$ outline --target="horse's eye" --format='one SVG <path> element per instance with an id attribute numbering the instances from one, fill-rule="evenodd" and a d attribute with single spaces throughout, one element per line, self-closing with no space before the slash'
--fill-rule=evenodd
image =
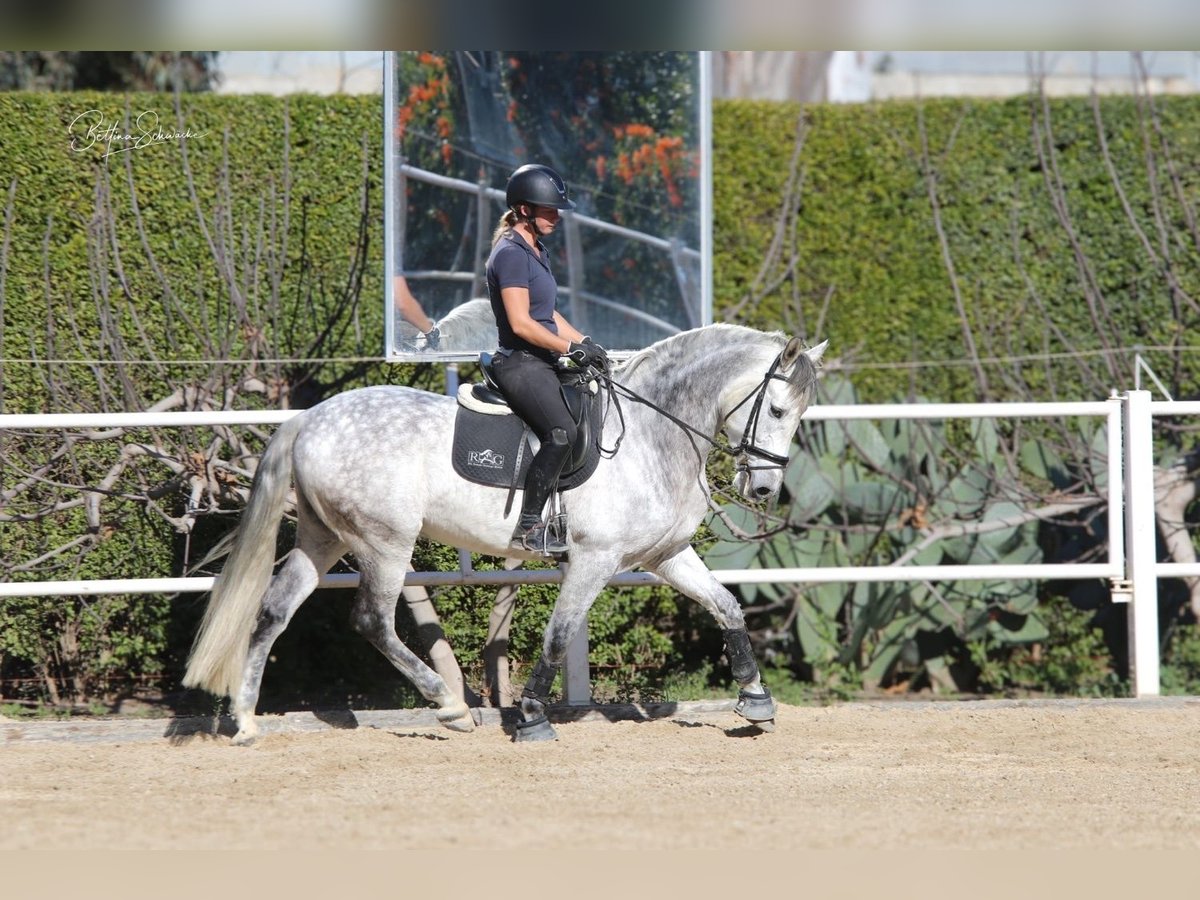
<path id="1" fill-rule="evenodd" d="M 782 418 L 783 414 L 783 410 L 775 406 L 770 406 L 769 412 L 772 418 L 778 419 Z"/>

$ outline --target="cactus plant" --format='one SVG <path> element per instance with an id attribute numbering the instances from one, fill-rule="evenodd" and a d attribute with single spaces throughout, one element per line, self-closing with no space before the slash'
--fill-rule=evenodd
<path id="1" fill-rule="evenodd" d="M 780 507 L 786 514 L 761 541 L 744 541 L 719 518 L 712 523 L 716 540 L 705 556 L 714 569 L 960 564 L 1041 563 L 1038 518 L 1028 510 L 1039 495 L 1081 490 L 1075 462 L 1064 461 L 1049 443 L 1027 436 L 1016 453 L 1006 452 L 1010 441 L 996 420 L 984 419 L 970 423 L 896 419 L 880 421 L 810 421 L 801 426 L 800 445 L 786 469 Z M 857 667 L 865 687 L 875 686 L 902 670 L 944 680 L 947 640 L 927 640 L 940 634 L 958 642 L 1027 643 L 1043 639 L 1048 632 L 1038 610 L 1038 584 L 1028 579 L 977 579 L 934 583 L 898 582 L 741 585 L 742 601 L 787 607 L 792 636 L 805 660 L 816 672 Z M 856 403 L 854 387 L 844 379 L 829 376 L 823 386 L 827 402 Z M 724 509 L 730 521 L 743 532 L 755 532 L 755 512 L 733 504 Z M 1087 451 L 1101 462 L 1107 451 L 1103 427 L 1085 434 Z M 1090 464 L 1091 472 L 1104 473 L 1106 465 Z M 1101 488 L 1097 476 L 1087 489 Z"/>

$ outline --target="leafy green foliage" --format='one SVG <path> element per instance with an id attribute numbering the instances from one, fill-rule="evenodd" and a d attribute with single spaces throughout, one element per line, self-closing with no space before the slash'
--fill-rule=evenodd
<path id="1" fill-rule="evenodd" d="M 1011 359 L 1005 371 L 989 368 L 992 399 L 1103 397 L 1127 369 L 1103 347 L 1145 343 L 1149 359 L 1183 395 L 1195 385 L 1200 335 L 1187 297 L 1200 296 L 1200 253 L 1188 204 L 1200 185 L 1199 97 L 1156 97 L 1152 111 L 1135 98 L 1084 100 L 949 101 L 826 106 L 720 101 L 714 109 L 715 308 L 753 324 L 830 340 L 838 358 L 869 366 L 855 371 L 852 394 L 869 403 L 897 397 L 978 400 L 981 382 L 964 360 L 964 325 L 982 350 Z M 381 119 L 377 98 L 184 96 L 178 113 L 162 94 L 0 94 L 0 228 L 4 228 L 0 409 L 21 412 L 138 408 L 188 379 L 214 341 L 233 359 L 306 354 L 335 318 L 336 295 L 364 242 L 367 252 L 357 311 L 328 335 L 319 381 L 339 389 L 384 380 L 442 389 L 436 367 L 370 367 L 345 361 L 382 348 Z M 1013 447 L 1023 486 L 1034 494 L 1102 488 L 1088 456 L 1106 453 L 1099 428 L 1078 460 L 1017 429 L 896 422 L 806 429 L 805 446 L 788 471 L 786 528 L 765 543 L 735 543 L 714 524 L 713 566 L 878 564 L 915 550 L 912 562 L 1070 559 L 1103 535 L 1103 521 L 1072 530 L 1000 521 L 1028 499 L 991 492 L 997 448 Z M 791 634 L 791 645 L 767 645 L 777 672 L 816 672 L 831 691 L 964 670 L 967 643 L 994 656 L 1084 639 L 1048 614 L 1030 583 L 927 586 L 758 586 L 742 591 L 764 633 Z M 194 631 L 199 597 L 13 600 L 0 605 L 0 676 L 33 678 L 32 694 L 69 701 L 105 693 L 122 675 L 159 673 L 169 689 Z M 703 689 L 727 678 L 718 630 L 695 605 L 661 589 L 605 593 L 592 616 L 592 655 L 625 693 Z M 144 510 L 115 504 L 96 532 L 80 508 L 0 528 L 0 554 L 11 576 L 52 549 L 91 535 L 53 564 L 76 578 L 181 574 L 186 541 Z M 666 144 L 682 127 L 660 106 L 676 60 L 663 54 L 664 93 L 596 111 L 613 139 L 581 165 L 611 208 L 669 194 L 665 178 L 682 176 Z M 344 696 L 360 694 L 379 680 L 402 681 L 345 626 L 348 597 L 324 591 L 304 607 L 278 647 L 275 685 L 328 682 Z M 71 149 L 69 127 L 91 108 L 121 127 L 151 109 L 164 127 L 198 135 L 109 156 Z M 436 596 L 451 643 L 468 669 L 477 663 L 491 591 L 451 589 Z M 534 657 L 555 593 L 552 587 L 527 587 L 518 605 L 511 653 L 520 662 Z M 440 91 L 436 59 L 413 59 L 425 71 L 427 113 L 455 128 L 463 99 Z M 43 454 L 36 438 L 2 434 L 6 489 Z M 112 450 L 82 448 L 40 475 L 51 480 L 107 470 Z M 920 521 L 998 524 L 922 547 Z M 90 356 L 139 359 L 149 347 L 161 361 L 115 374 Z M 278 266 L 242 264 L 273 237 Z M 418 567 L 451 568 L 454 556 L 422 549 Z M 193 533 L 193 544 L 214 543 L 232 518 Z M 953 258 L 963 303 L 961 314 L 949 284 L 943 250 Z M 947 364 L 913 372 L 884 366 L 931 358 Z M 1068 674 L 1022 676 L 1022 683 L 1067 684 Z M 829 381 L 826 400 L 844 403 L 851 389 Z M 221 221 L 235 223 L 226 245 L 210 241 Z M 1181 685 L 1188 681 L 1186 641 L 1178 649 Z M 262 313 L 273 289 L 285 302 L 269 316 Z M 946 243 L 942 245 L 932 213 L 931 183 Z M 786 191 L 795 154 L 798 191 Z M 782 222 L 781 251 L 767 254 Z M 229 314 L 242 301 L 249 323 Z"/>
<path id="2" fill-rule="evenodd" d="M 219 395 L 237 381 L 242 361 L 263 357 L 361 357 L 382 347 L 382 284 L 376 280 L 353 285 L 355 259 L 364 252 L 379 267 L 381 222 L 364 211 L 364 201 L 380 196 L 378 107 L 369 97 L 345 99 L 184 96 L 177 111 L 169 95 L 80 93 L 0 95 L 0 188 L 2 349 L 0 407 L 3 412 L 96 411 L 146 408 L 179 390 L 207 387 Z M 59 434 L 2 435 L 5 497 L 0 534 L 0 558 L 6 579 L 109 578 L 182 574 L 189 550 L 203 552 L 208 526 L 184 537 L 167 523 L 188 508 L 186 480 L 151 473 L 161 460 L 190 466 L 213 444 L 213 433 L 195 429 L 175 439 L 151 432 L 126 432 L 121 441 L 69 441 Z M 178 674 L 197 621 L 189 598 L 20 598 L 0 604 L 0 673 L 17 693 L 63 703 L 115 696 L 143 678 L 168 689 Z M 421 371 L 383 373 L 341 361 L 284 371 L 280 365 L 260 369 L 266 383 L 291 384 L 293 405 L 320 392 L 316 385 L 423 378 Z M 104 136 L 110 126 L 117 134 L 186 130 L 186 140 L 149 141 L 135 149 Z M 105 483 L 109 491 L 95 514 L 69 486 Z M 142 448 L 110 482 L 131 445 Z M 132 502 L 156 481 L 151 503 Z"/>
<path id="3" fill-rule="evenodd" d="M 1161 671 L 1162 693 L 1169 695 L 1193 695 L 1200 694 L 1200 626 L 1195 623 L 1176 624 L 1164 650 Z"/>
<path id="4" fill-rule="evenodd" d="M 741 541 L 719 520 L 712 525 L 718 539 L 707 551 L 706 560 L 713 568 L 794 568 L 903 565 L 1035 564 L 1043 561 L 1038 519 L 1024 511 L 1031 498 L 1018 483 L 1001 477 L 1009 439 L 990 418 L 977 421 L 957 440 L 941 420 L 898 419 L 880 421 L 814 421 L 802 428 L 800 445 L 786 471 L 781 505 L 787 516 L 766 541 Z M 868 689 L 898 679 L 934 681 L 963 645 L 982 641 L 989 646 L 1026 645 L 1046 640 L 1049 632 L 1040 607 L 1038 586 L 1031 580 L 982 579 L 931 583 L 821 583 L 800 587 L 772 584 L 742 585 L 742 600 L 788 611 L 801 657 L 818 683 L 842 684 L 859 679 Z M 1065 480 L 1066 466 L 1047 445 L 1039 452 L 1027 451 L 1031 479 L 1042 480 L 1052 472 Z M 830 375 L 822 389 L 839 404 L 858 402 L 852 384 Z M 755 514 L 736 505 L 725 511 L 742 530 L 754 532 Z"/>
<path id="5" fill-rule="evenodd" d="M 1004 365 L 988 365 L 990 399 L 1097 399 L 1128 380 L 1134 343 L 1165 348 L 1146 357 L 1186 392 L 1196 383 L 1200 354 L 1165 349 L 1200 347 L 1194 307 L 1173 308 L 1172 277 L 1190 298 L 1200 293 L 1200 247 L 1193 228 L 1199 145 L 1194 126 L 1200 97 L 1156 99 L 1152 111 L 1131 97 L 1103 98 L 1095 112 L 1086 98 L 1049 101 L 1026 97 L 1000 101 L 963 99 L 811 106 L 765 102 L 719 101 L 714 109 L 714 305 L 718 317 L 735 308 L 747 323 L 772 328 L 785 325 L 815 341 L 828 338 L 840 359 L 867 365 L 853 377 L 864 402 L 881 402 L 910 392 L 953 403 L 980 400 L 981 382 L 965 358 L 964 329 L 969 328 L 981 355 L 1010 357 Z M 945 237 L 963 299 L 965 319 L 956 305 L 934 219 L 927 172 L 932 180 Z M 799 191 L 783 211 L 798 126 L 803 146 L 797 158 Z M 946 364 L 903 372 L 883 365 L 942 359 Z M 777 237 L 783 240 L 778 258 L 764 252 Z M 1138 229 L 1160 250 L 1146 251 Z M 1105 147 L 1121 189 L 1106 168 Z M 1123 351 L 1106 360 L 1106 346 Z"/>
<path id="6" fill-rule="evenodd" d="M 988 636 L 968 644 L 969 658 L 978 671 L 977 688 L 984 693 L 1025 694 L 1029 693 L 1093 697 L 1123 696 L 1127 689 L 1115 671 L 1101 630 L 1093 625 L 1091 613 L 1074 609 L 1066 599 L 1054 598 L 1042 606 L 1041 615 L 1046 624 L 1044 632 L 1036 641 L 1015 646 L 998 642 Z"/>

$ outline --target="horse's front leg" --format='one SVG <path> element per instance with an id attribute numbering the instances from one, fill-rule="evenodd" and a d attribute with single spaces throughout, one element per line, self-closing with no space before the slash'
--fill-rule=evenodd
<path id="1" fill-rule="evenodd" d="M 567 571 L 557 600 L 544 634 L 543 651 L 522 692 L 519 707 L 522 719 L 516 726 L 514 742 L 555 740 L 558 736 L 547 718 L 545 708 L 551 687 L 564 661 L 569 644 L 586 621 L 588 613 L 596 597 L 616 571 L 616 562 L 593 560 L 573 560 Z"/>
<path id="2" fill-rule="evenodd" d="M 733 676 L 740 688 L 735 712 L 763 731 L 773 731 L 775 726 L 776 704 L 767 687 L 763 685 L 745 624 L 744 615 L 735 597 L 710 572 L 693 549 L 689 545 L 673 556 L 646 568 L 657 574 L 682 593 L 698 602 L 713 615 L 722 629 Z"/>

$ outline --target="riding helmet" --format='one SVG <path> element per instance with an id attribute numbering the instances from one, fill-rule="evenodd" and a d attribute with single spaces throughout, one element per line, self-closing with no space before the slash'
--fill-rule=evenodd
<path id="1" fill-rule="evenodd" d="M 538 164 L 527 164 L 515 170 L 508 180 L 506 191 L 506 203 L 511 210 L 522 204 L 528 204 L 565 210 L 572 210 L 577 205 L 567 197 L 567 184 L 555 170 L 547 166 Z"/>

